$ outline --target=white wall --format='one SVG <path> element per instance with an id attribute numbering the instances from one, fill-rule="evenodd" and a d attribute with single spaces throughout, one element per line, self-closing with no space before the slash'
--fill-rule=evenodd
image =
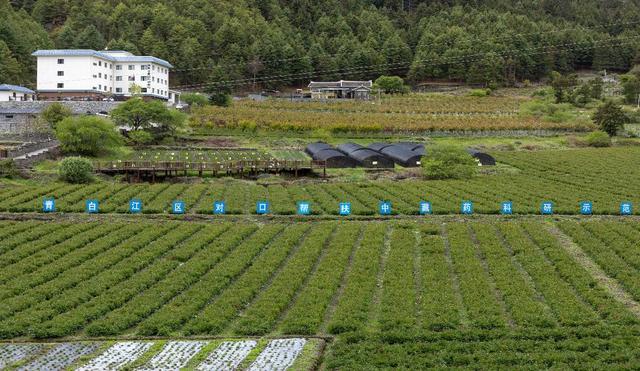
<path id="1" fill-rule="evenodd" d="M 14 101 L 13 91 L 0 91 L 0 101 Z M 25 101 L 25 94 L 20 92 L 15 92 L 16 95 L 15 100 L 18 101 Z M 35 100 L 32 94 L 27 94 L 26 100 L 29 101 Z"/>
<path id="2" fill-rule="evenodd" d="M 144 62 L 114 62 L 92 56 L 56 57 L 38 57 L 38 64 L 37 69 L 38 75 L 37 90 L 42 91 L 58 91 L 62 92 L 85 91 L 92 91 L 130 96 L 130 87 L 133 82 L 148 91 L 142 95 L 154 95 L 168 98 L 169 82 L 169 72 L 167 68 L 154 63 Z M 150 66 L 150 70 L 143 70 L 142 65 Z M 63 83 L 64 87 L 59 90 L 57 83 Z M 64 64 L 58 64 L 58 59 L 64 59 Z M 64 76 L 58 76 L 58 71 L 64 71 Z M 116 76 L 122 76 L 122 81 L 117 81 Z M 134 77 L 135 81 L 129 81 L 130 76 Z M 141 80 L 144 75 L 147 81 Z M 133 66 L 133 70 L 129 70 L 129 66 Z M 121 69 L 116 69 L 119 64 Z"/>

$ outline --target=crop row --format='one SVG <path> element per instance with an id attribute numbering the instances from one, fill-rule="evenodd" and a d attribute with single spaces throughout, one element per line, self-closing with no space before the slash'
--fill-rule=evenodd
<path id="1" fill-rule="evenodd" d="M 539 214 L 542 202 L 552 201 L 555 214 L 579 214 L 581 202 L 592 201 L 594 214 L 619 214 L 622 202 L 632 202 L 634 214 L 640 214 L 640 199 L 637 191 L 640 187 L 640 148 L 622 148 L 506 153 L 497 153 L 496 158 L 515 170 L 463 180 L 422 181 L 418 180 L 340 183 L 274 184 L 265 186 L 238 180 L 224 179 L 202 184 L 146 184 L 130 185 L 99 182 L 91 185 L 36 184 L 11 186 L 0 189 L 0 211 L 40 212 L 45 196 L 56 199 L 56 210 L 63 212 L 84 212 L 86 199 L 97 199 L 100 203 L 100 212 L 128 213 L 130 199 L 141 199 L 143 213 L 171 213 L 171 202 L 179 200 L 185 203 L 186 213 L 212 214 L 214 201 L 225 201 L 227 214 L 255 214 L 257 201 L 269 201 L 271 214 L 287 215 L 296 214 L 297 201 L 310 201 L 312 214 L 338 215 L 340 202 L 351 202 L 353 215 L 373 215 L 378 213 L 378 202 L 391 201 L 392 214 L 418 215 L 420 201 L 431 201 L 434 214 L 459 213 L 462 201 L 467 200 L 474 202 L 474 212 L 482 214 L 499 214 L 502 201 L 512 201 L 514 214 Z"/>
<path id="2" fill-rule="evenodd" d="M 589 274 L 567 251 L 545 221 L 451 222 L 439 226 L 428 222 L 334 221 L 285 225 L 280 223 L 226 222 L 207 223 L 168 221 L 130 224 L 116 223 L 1 222 L 0 231 L 14 230 L 16 242 L 23 236 L 28 242 L 16 244 L 3 255 L 9 257 L 0 274 L 0 337 L 65 337 L 82 331 L 92 336 L 111 336 L 126 333 L 145 335 L 257 335 L 276 334 L 307 335 L 378 331 L 386 333 L 413 334 L 465 329 L 502 331 L 507 329 L 584 327 L 604 325 L 635 325 L 640 321 Z M 556 224 L 593 258 L 598 265 L 636 298 L 639 256 L 635 248 L 640 234 L 638 225 L 621 221 L 593 222 L 560 221 Z M 51 229 L 51 233 L 35 237 L 30 229 L 18 229 L 21 223 Z"/>

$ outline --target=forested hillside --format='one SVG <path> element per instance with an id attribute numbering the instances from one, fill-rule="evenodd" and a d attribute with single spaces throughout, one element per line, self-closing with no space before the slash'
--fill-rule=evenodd
<path id="1" fill-rule="evenodd" d="M 176 87 L 206 86 L 220 79 L 235 88 L 255 84 L 265 87 L 278 87 L 306 83 L 310 79 L 369 79 L 384 74 L 401 75 L 413 83 L 433 78 L 485 83 L 508 84 L 525 79 L 534 80 L 546 77 L 552 69 L 563 72 L 581 68 L 628 70 L 638 56 L 640 48 L 640 2 L 636 0 L 535 0 L 531 1 L 483 0 L 207 0 L 0 0 L 0 82 L 33 85 L 35 60 L 29 54 L 36 48 L 63 48 L 124 49 L 136 53 L 150 54 L 170 61 L 177 67 L 171 82 Z"/>

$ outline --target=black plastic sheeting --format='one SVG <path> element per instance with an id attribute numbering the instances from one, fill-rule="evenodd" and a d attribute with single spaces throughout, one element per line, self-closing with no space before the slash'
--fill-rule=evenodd
<path id="1" fill-rule="evenodd" d="M 393 160 L 397 164 L 404 167 L 419 167 L 421 164 L 421 160 L 425 153 L 425 148 L 423 144 L 406 142 L 402 142 L 400 143 L 373 143 L 368 146 L 369 149 L 379 152 Z"/>
<path id="2" fill-rule="evenodd" d="M 321 142 L 308 144 L 304 151 L 311 156 L 313 160 L 325 161 L 327 168 L 347 168 L 356 167 L 357 165 L 356 161 L 337 150 L 329 144 Z"/>
<path id="3" fill-rule="evenodd" d="M 357 162 L 360 166 L 368 168 L 394 168 L 394 161 L 388 157 L 378 152 L 354 143 L 345 143 L 337 147 L 339 151 L 344 153 Z"/>
<path id="4" fill-rule="evenodd" d="M 329 148 L 329 149 L 322 150 L 314 154 L 312 157 L 314 160 L 325 161 L 327 168 L 351 168 L 357 166 L 357 162 L 353 159 L 338 151 L 334 149 Z"/>
<path id="5" fill-rule="evenodd" d="M 307 145 L 304 151 L 312 157 L 317 153 L 324 150 L 331 149 L 336 150 L 332 146 L 326 143 L 320 142 L 315 142 L 317 143 L 312 143 Z"/>
<path id="6" fill-rule="evenodd" d="M 406 167 L 419 167 L 421 164 L 422 154 L 418 153 L 419 152 L 409 150 L 405 147 L 399 146 L 389 146 L 382 149 L 381 153 L 389 157 L 396 163 L 401 166 Z"/>
<path id="7" fill-rule="evenodd" d="M 486 153 L 473 149 L 470 148 L 466 150 L 471 156 L 478 160 L 481 165 L 484 166 L 495 166 L 496 164 L 496 160 L 490 155 Z"/>

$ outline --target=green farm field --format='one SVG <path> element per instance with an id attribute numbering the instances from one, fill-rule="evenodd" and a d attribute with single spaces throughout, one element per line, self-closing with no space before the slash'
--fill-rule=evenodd
<path id="1" fill-rule="evenodd" d="M 315 365 L 325 369 L 410 369 L 436 367 L 515 368 L 632 368 L 640 362 L 640 275 L 636 241 L 640 240 L 640 225 L 637 219 L 573 220 L 569 218 L 506 220 L 488 217 L 460 222 L 444 216 L 428 221 L 325 221 L 291 223 L 240 221 L 187 222 L 164 220 L 130 222 L 132 217 L 95 220 L 85 216 L 47 220 L 0 221 L 0 337 L 6 340 L 31 341 L 39 339 L 75 340 L 130 339 L 152 336 L 166 338 L 232 338 L 317 337 L 328 340 L 327 348 Z"/>
<path id="2" fill-rule="evenodd" d="M 476 214 L 498 214 L 502 202 L 513 201 L 515 214 L 539 214 L 542 201 L 552 201 L 556 214 L 579 214 L 582 201 L 592 201 L 594 214 L 619 214 L 622 201 L 640 205 L 640 147 L 616 147 L 604 149 L 587 149 L 503 152 L 493 153 L 500 164 L 496 168 L 469 180 L 448 180 L 436 181 L 424 180 L 336 182 L 325 182 L 318 180 L 261 185 L 254 182 L 230 179 L 217 179 L 195 184 L 181 183 L 129 184 L 100 181 L 87 185 L 70 185 L 62 183 L 16 182 L 0 183 L 0 212 L 40 212 L 44 198 L 51 197 L 56 198 L 56 210 L 62 212 L 84 212 L 86 199 L 100 200 L 100 211 L 104 213 L 127 213 L 129 199 L 140 199 L 143 203 L 143 213 L 155 214 L 170 213 L 172 201 L 178 200 L 185 201 L 187 214 L 211 214 L 214 200 L 225 200 L 228 214 L 252 214 L 256 212 L 256 202 L 266 200 L 270 202 L 271 213 L 277 215 L 295 215 L 297 201 L 310 201 L 312 213 L 318 215 L 337 215 L 339 202 L 351 202 L 353 215 L 369 216 L 377 214 L 378 203 L 382 200 L 392 202 L 393 215 L 418 215 L 420 201 L 431 201 L 435 214 L 458 214 L 462 200 L 473 200 Z"/>

